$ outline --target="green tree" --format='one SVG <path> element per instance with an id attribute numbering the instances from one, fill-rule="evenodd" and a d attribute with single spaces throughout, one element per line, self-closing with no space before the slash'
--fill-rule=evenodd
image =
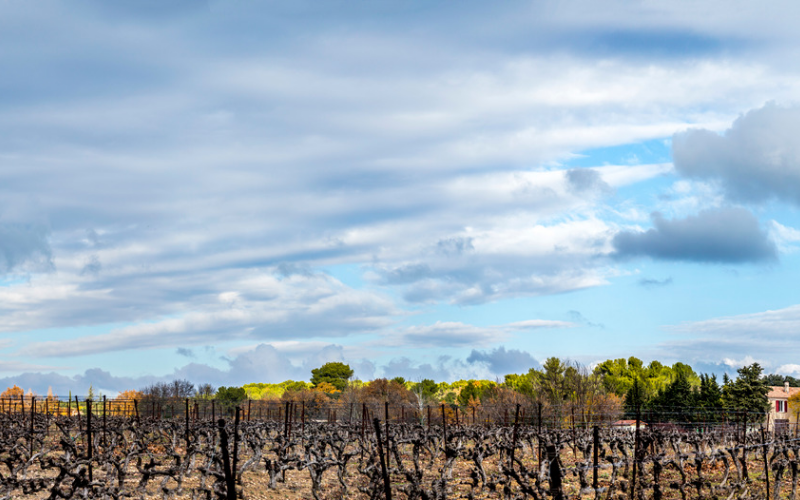
<path id="1" fill-rule="evenodd" d="M 287 381 L 284 387 L 286 391 L 298 391 L 307 390 L 311 389 L 311 385 L 303 381 Z"/>
<path id="2" fill-rule="evenodd" d="M 775 374 L 770 374 L 763 377 L 768 386 L 776 386 L 783 387 L 785 382 L 788 382 L 790 387 L 800 387 L 800 379 L 791 376 L 787 376 Z"/>
<path id="3" fill-rule="evenodd" d="M 90 384 L 87 395 L 86 399 L 91 399 L 89 400 L 95 401 L 102 400 L 103 395 L 100 391 L 96 391 L 93 389 L 93 385 Z"/>
<path id="4" fill-rule="evenodd" d="M 312 370 L 311 383 L 315 385 L 325 382 L 332 384 L 338 391 L 342 391 L 347 387 L 348 379 L 353 376 L 354 371 L 346 364 L 339 362 L 329 362 L 321 367 Z"/>
<path id="5" fill-rule="evenodd" d="M 762 421 L 769 409 L 769 403 L 767 395 L 770 389 L 765 380 L 761 378 L 762 368 L 757 362 L 737 370 L 738 375 L 736 379 L 724 385 L 722 399 L 725 407 L 732 410 L 747 411 L 746 420 L 753 422 Z"/>
<path id="6" fill-rule="evenodd" d="M 544 395 L 552 405 L 557 406 L 561 404 L 566 397 L 565 374 L 567 367 L 558 357 L 549 357 L 542 366 L 542 374 L 540 378 L 540 385 Z"/>
<path id="7" fill-rule="evenodd" d="M 433 380 L 429 379 L 424 379 L 419 382 L 413 385 L 411 390 L 420 398 L 424 400 L 432 400 L 435 396 L 438 391 L 438 386 Z"/>
<path id="8" fill-rule="evenodd" d="M 648 407 L 654 409 L 656 418 L 663 421 L 672 421 L 685 422 L 693 420 L 694 414 L 694 408 L 697 404 L 697 395 L 693 389 L 689 379 L 690 374 L 686 371 L 678 371 L 673 381 L 668 384 L 666 388 L 662 390 L 648 403 Z"/>
<path id="9" fill-rule="evenodd" d="M 472 381 L 462 388 L 458 395 L 457 401 L 460 406 L 467 406 L 471 400 L 480 400 L 482 395 L 484 391 L 480 385 L 477 381 Z"/>
<path id="10" fill-rule="evenodd" d="M 247 398 L 245 389 L 241 387 L 228 387 L 222 386 L 217 389 L 215 396 L 215 400 L 222 406 L 226 408 L 231 409 L 237 406 Z"/>
<path id="11" fill-rule="evenodd" d="M 503 386 L 504 386 L 532 399 L 536 396 L 536 390 L 539 378 L 538 376 L 539 372 L 534 369 L 530 369 L 528 373 L 520 375 L 516 374 L 505 374 Z"/>
<path id="12" fill-rule="evenodd" d="M 647 401 L 645 391 L 645 389 L 640 377 L 634 377 L 633 382 L 625 395 L 624 402 L 624 407 L 629 414 L 633 414 L 636 413 L 637 409 L 644 407 Z"/>
<path id="13" fill-rule="evenodd" d="M 714 409 L 720 408 L 722 405 L 722 390 L 717 381 L 715 375 L 702 374 L 700 377 L 700 388 L 697 400 L 698 406 L 703 408 Z"/>

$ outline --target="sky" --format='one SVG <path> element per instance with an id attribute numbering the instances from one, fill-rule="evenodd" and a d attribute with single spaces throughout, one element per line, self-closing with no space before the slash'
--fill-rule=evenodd
<path id="1" fill-rule="evenodd" d="M 4 1 L 0 7 L 0 385 L 60 393 L 115 392 L 179 378 L 217 386 L 309 379 L 311 370 L 333 360 L 348 363 L 360 379 L 402 376 L 409 380 L 495 379 L 536 368 L 551 355 L 591 367 L 602 360 L 625 357 L 692 364 L 696 371 L 721 374 L 757 361 L 770 373 L 800 376 L 800 35 L 796 27 L 800 6 L 792 1 L 513 0 L 506 2 L 313 1 Z"/>

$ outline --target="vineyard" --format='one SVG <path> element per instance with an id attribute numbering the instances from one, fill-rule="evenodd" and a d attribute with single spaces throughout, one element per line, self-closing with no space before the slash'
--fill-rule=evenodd
<path id="1" fill-rule="evenodd" d="M 796 498 L 800 442 L 790 432 L 771 432 L 751 415 L 733 413 L 726 422 L 647 425 L 643 419 L 620 427 L 601 415 L 591 415 L 593 421 L 541 405 L 504 407 L 458 408 L 445 405 L 413 409 L 374 405 L 305 408 L 291 403 L 260 405 L 247 402 L 236 408 L 207 408 L 188 400 L 182 401 L 99 401 L 0 401 L 0 498 L 93 498 L 234 499 L 283 498 L 444 499 L 448 498 L 557 499 L 659 499 L 720 498 L 761 499 Z"/>

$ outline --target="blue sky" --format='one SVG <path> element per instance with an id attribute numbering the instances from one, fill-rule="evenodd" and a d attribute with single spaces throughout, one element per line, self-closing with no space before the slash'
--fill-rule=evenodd
<path id="1" fill-rule="evenodd" d="M 309 378 L 311 369 L 331 360 L 348 362 L 360 377 L 493 378 L 534 367 L 551 355 L 591 364 L 628 355 L 670 363 L 678 361 L 718 374 L 758 360 L 768 371 L 800 376 L 800 294 L 796 285 L 800 264 L 800 123 L 797 9 L 793 2 L 672 2 L 563 0 L 526 2 L 151 2 L 3 2 L 0 6 L 0 301 L 0 384 L 65 393 L 98 389 L 111 393 L 174 378 L 225 385 Z"/>

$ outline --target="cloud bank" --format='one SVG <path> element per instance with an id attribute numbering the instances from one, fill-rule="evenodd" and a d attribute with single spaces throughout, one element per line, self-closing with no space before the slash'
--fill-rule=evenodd
<path id="1" fill-rule="evenodd" d="M 612 244 L 615 250 L 614 256 L 618 258 L 639 257 L 650 257 L 654 259 L 722 263 L 740 263 L 774 261 L 777 257 L 776 247 L 765 230 L 761 228 L 758 219 L 749 211 L 739 208 L 722 208 L 702 212 L 695 216 L 690 216 L 683 219 L 666 220 L 659 212 L 652 215 L 654 228 L 643 232 L 621 231 L 614 236 Z"/>
<path id="2" fill-rule="evenodd" d="M 771 103 L 761 108 L 752 110 L 740 117 L 721 135 L 706 129 L 694 129 L 676 134 L 673 138 L 673 157 L 676 170 L 684 176 L 695 179 L 708 180 L 718 183 L 728 199 L 734 202 L 760 203 L 774 198 L 800 206 L 800 105 L 782 106 Z"/>

